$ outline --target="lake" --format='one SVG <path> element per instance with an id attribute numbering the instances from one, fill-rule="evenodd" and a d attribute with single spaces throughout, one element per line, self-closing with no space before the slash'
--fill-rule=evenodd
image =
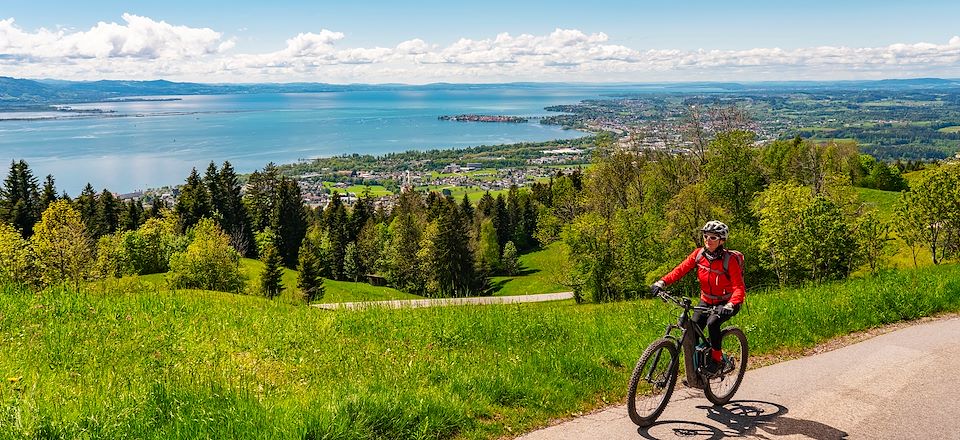
<path id="1" fill-rule="evenodd" d="M 338 155 L 347 153 L 378 154 L 415 149 L 419 150 L 575 138 L 585 133 L 532 123 L 497 123 L 440 121 L 437 116 L 466 113 L 529 116 L 549 115 L 544 106 L 575 103 L 610 92 L 609 87 L 567 86 L 529 88 L 498 85 L 444 90 L 362 91 L 290 94 L 200 95 L 180 96 L 178 100 L 148 100 L 72 105 L 77 110 L 101 109 L 106 113 L 37 112 L 28 114 L 0 113 L 0 158 L 27 161 L 38 179 L 53 173 L 59 190 L 75 196 L 88 181 L 99 191 L 103 188 L 122 193 L 145 188 L 182 183 L 193 166 L 202 172 L 209 162 L 229 160 L 239 172 L 250 172 L 270 162 L 287 163 L 307 158 Z"/>

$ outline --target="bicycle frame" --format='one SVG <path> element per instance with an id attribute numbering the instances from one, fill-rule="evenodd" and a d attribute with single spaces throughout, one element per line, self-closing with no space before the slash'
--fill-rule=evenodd
<path id="1" fill-rule="evenodd" d="M 693 322 L 689 314 L 692 311 L 715 314 L 717 307 L 707 307 L 693 306 L 691 300 L 686 297 L 677 298 L 668 292 L 662 292 L 659 296 L 665 302 L 670 302 L 682 309 L 676 324 L 671 324 L 666 327 L 664 337 L 672 340 L 677 344 L 678 350 L 683 355 L 688 387 L 702 388 L 701 376 L 696 372 L 693 363 L 694 347 L 700 343 L 709 343 L 709 340 L 700 326 Z M 674 330 L 680 330 L 679 338 L 673 334 Z M 694 333 L 689 333 L 692 327 Z"/>

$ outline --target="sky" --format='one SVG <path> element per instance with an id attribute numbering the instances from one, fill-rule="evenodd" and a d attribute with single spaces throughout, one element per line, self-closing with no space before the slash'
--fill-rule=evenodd
<path id="1" fill-rule="evenodd" d="M 960 66 L 960 1 L 806 1 L 802 2 L 661 0 L 657 1 L 426 1 L 255 1 L 207 2 L 199 0 L 87 1 L 3 0 L 0 4 L 0 76 L 36 79 L 98 80 L 105 79 L 219 82 L 431 83 L 436 82 L 481 83 L 527 81 L 602 82 L 829 80 L 930 77 L 959 78 Z"/>

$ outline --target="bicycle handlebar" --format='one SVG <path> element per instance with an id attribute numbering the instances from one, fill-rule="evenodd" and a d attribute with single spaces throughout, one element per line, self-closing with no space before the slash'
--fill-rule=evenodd
<path id="1" fill-rule="evenodd" d="M 719 314 L 719 309 L 723 307 L 723 305 L 717 305 L 708 307 L 696 306 L 692 306 L 692 303 L 689 298 L 673 296 L 672 292 L 664 290 L 660 290 L 657 295 L 659 298 L 665 302 L 671 302 L 678 307 L 687 309 L 688 308 L 695 311 L 706 312 L 714 314 Z"/>

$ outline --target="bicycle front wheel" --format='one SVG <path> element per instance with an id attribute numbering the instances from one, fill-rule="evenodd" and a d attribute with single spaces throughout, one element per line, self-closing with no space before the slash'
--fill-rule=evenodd
<path id="1" fill-rule="evenodd" d="M 627 405 L 630 418 L 638 426 L 648 426 L 656 420 L 665 408 L 675 386 L 678 369 L 678 351 L 676 343 L 672 340 L 667 338 L 661 338 L 649 345 L 639 359 L 629 382 Z"/>
<path id="2" fill-rule="evenodd" d="M 704 384 L 704 393 L 708 400 L 715 405 L 724 405 L 731 399 L 738 389 L 742 381 L 747 366 L 748 352 L 748 346 L 746 336 L 739 327 L 729 327 L 722 330 L 721 337 L 722 352 L 724 353 L 726 363 L 719 374 L 711 377 L 702 377 Z"/>

